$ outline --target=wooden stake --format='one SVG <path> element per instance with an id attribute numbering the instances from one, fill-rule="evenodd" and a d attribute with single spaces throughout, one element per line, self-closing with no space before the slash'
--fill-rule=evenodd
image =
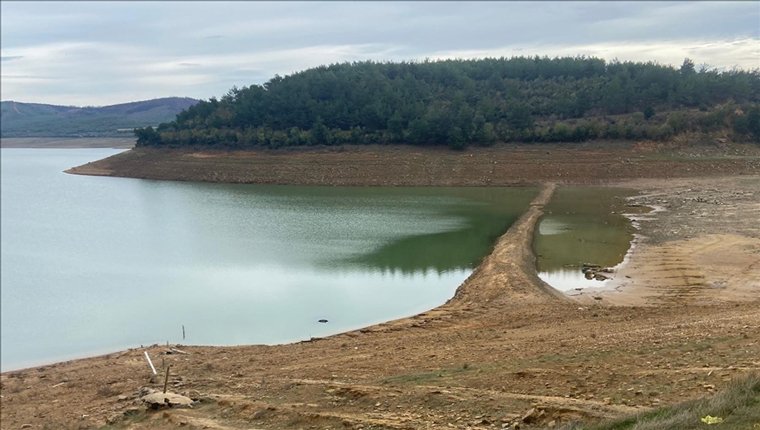
<path id="1" fill-rule="evenodd" d="M 182 337 L 184 342 L 185 339 L 185 327 L 186 326 L 182 325 Z"/>
<path id="2" fill-rule="evenodd" d="M 168 365 L 166 369 L 165 380 L 164 384 L 163 393 L 166 394 L 167 390 L 169 376 L 171 365 Z"/>

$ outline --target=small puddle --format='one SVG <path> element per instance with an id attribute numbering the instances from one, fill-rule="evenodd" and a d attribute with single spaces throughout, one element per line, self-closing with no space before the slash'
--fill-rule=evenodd
<path id="1" fill-rule="evenodd" d="M 537 258 L 537 270 L 540 278 L 558 290 L 566 292 L 588 288 L 605 287 L 615 276 L 617 269 L 623 263 L 634 239 L 635 227 L 625 214 L 646 212 L 650 208 L 629 206 L 626 198 L 634 195 L 636 191 L 627 189 L 596 187 L 560 187 L 544 210 L 544 215 L 539 222 L 534 239 L 534 248 Z"/>

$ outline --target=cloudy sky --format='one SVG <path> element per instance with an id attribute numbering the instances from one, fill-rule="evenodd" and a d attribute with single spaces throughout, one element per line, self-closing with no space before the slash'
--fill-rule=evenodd
<path id="1" fill-rule="evenodd" d="M 316 65 L 358 60 L 412 60 L 527 55 L 588 55 L 609 59 L 655 61 L 679 66 L 686 56 L 698 63 L 721 68 L 760 68 L 760 2 L 687 2 L 367 2 L 31 2 L 1 1 L 1 99 L 67 105 L 103 105 L 168 96 L 186 96 L 205 99 L 225 94 L 231 87 L 263 83 L 276 74 L 284 75 Z"/>

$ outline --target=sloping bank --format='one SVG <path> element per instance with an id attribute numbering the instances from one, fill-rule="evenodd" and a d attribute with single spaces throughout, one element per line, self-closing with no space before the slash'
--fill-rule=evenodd
<path id="1" fill-rule="evenodd" d="M 312 185 L 400 186 L 487 186 L 534 184 L 547 181 L 562 183 L 603 183 L 636 178 L 661 178 L 757 174 L 758 170 L 755 157 L 702 157 L 665 156 L 640 151 L 635 144 L 599 141 L 585 144 L 549 144 L 535 145 L 499 144 L 492 147 L 472 147 L 462 151 L 409 145 L 325 147 L 267 150 L 226 151 L 222 150 L 138 148 L 67 170 L 71 174 L 110 176 L 163 180 L 241 183 Z"/>

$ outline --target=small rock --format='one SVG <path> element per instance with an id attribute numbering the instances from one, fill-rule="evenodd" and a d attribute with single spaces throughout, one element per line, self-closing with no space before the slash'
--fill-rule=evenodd
<path id="1" fill-rule="evenodd" d="M 177 406 L 182 407 L 191 407 L 193 403 L 193 400 L 187 397 L 177 394 L 169 392 L 164 393 L 162 392 L 156 391 L 141 398 L 141 400 L 152 408 L 156 409 L 164 406 L 173 407 Z"/>
<path id="2" fill-rule="evenodd" d="M 532 408 L 522 417 L 521 421 L 527 424 L 530 424 L 531 422 L 535 422 L 545 414 L 545 411 L 536 408 Z"/>

